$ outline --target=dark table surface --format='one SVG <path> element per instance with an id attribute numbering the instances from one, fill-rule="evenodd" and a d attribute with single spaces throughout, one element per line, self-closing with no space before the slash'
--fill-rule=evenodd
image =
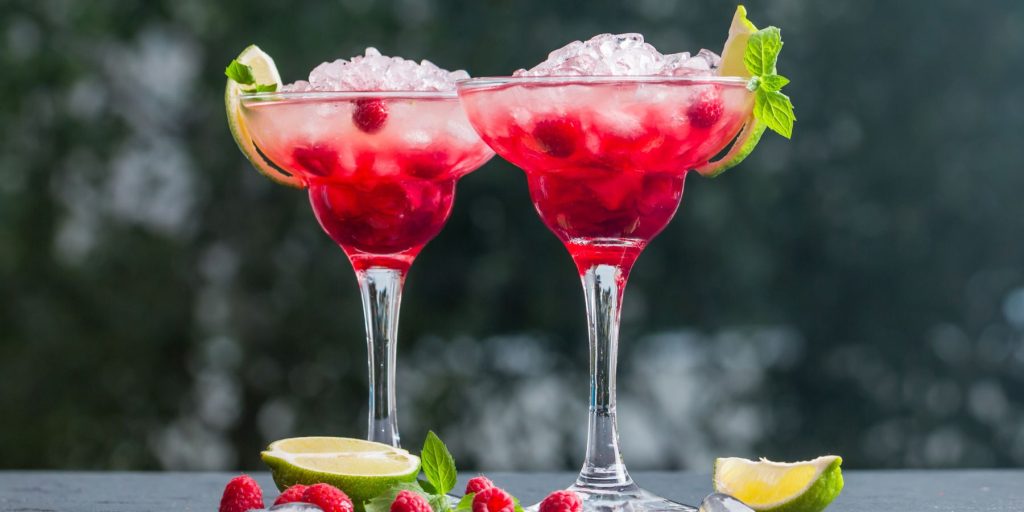
<path id="1" fill-rule="evenodd" d="M 0 471 L 0 512 L 119 512 L 216 511 L 223 487 L 235 473 L 153 473 Z M 995 512 L 1024 512 L 1024 470 L 989 470 L 909 471 L 844 471 L 845 489 L 828 510 L 832 512 L 944 512 L 990 511 Z M 692 504 L 699 502 L 710 490 L 710 475 L 691 472 L 637 472 L 632 475 L 641 485 L 665 497 Z M 489 477 L 527 503 L 535 503 L 551 490 L 570 484 L 575 475 L 568 473 L 488 473 Z M 254 473 L 269 499 L 277 496 L 267 473 Z M 460 485 L 472 474 L 468 473 L 461 478 Z"/>

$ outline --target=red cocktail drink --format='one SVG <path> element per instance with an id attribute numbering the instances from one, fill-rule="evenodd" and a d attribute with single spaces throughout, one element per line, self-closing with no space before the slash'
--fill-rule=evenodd
<path id="1" fill-rule="evenodd" d="M 750 115 L 754 100 L 741 80 L 728 79 L 648 77 L 569 78 L 559 79 L 546 78 L 482 79 L 467 81 L 461 91 L 463 106 L 483 139 L 503 157 L 526 171 L 531 198 L 544 223 L 564 242 L 582 273 L 596 263 L 616 264 L 627 271 L 646 244 L 666 226 L 679 206 L 687 172 L 705 163 L 727 146 Z"/>
<path id="2" fill-rule="evenodd" d="M 424 60 L 420 63 L 384 56 L 370 47 L 366 55 L 319 65 L 310 75 L 310 80 L 279 87 L 279 92 L 249 92 L 228 97 L 229 121 L 240 146 L 259 171 L 282 183 L 306 189 L 316 218 L 326 233 L 344 250 L 357 274 L 364 308 L 369 370 L 368 439 L 399 447 L 395 392 L 395 369 L 399 305 L 405 275 L 420 250 L 441 231 L 452 210 L 457 180 L 485 163 L 494 155 L 469 124 L 454 90 L 455 80 L 468 76 L 464 71 L 447 72 Z M 269 57 L 252 48 L 254 68 L 229 67 L 229 75 L 246 82 L 255 72 L 276 81 L 276 72 Z"/>
<path id="3" fill-rule="evenodd" d="M 347 254 L 356 270 L 378 266 L 406 270 L 423 246 L 440 232 L 452 209 L 456 180 L 486 162 L 493 154 L 469 127 L 456 97 L 449 93 L 339 93 L 311 92 L 248 97 L 243 103 L 244 113 L 255 143 L 267 158 L 283 170 L 300 178 L 307 187 L 314 212 L 324 230 Z"/>
<path id="4" fill-rule="evenodd" d="M 645 76 L 575 76 L 517 77 L 468 79 L 459 83 L 459 94 L 470 121 L 483 138 L 497 153 L 525 171 L 532 201 L 543 222 L 564 243 L 577 266 L 584 288 L 588 315 L 591 384 L 587 454 L 577 482 L 569 488 L 581 497 L 585 512 L 627 511 L 636 512 L 689 511 L 695 510 L 644 491 L 629 476 L 619 450 L 616 415 L 615 390 L 618 332 L 622 293 L 633 264 L 646 245 L 667 226 L 680 204 L 687 172 L 705 164 L 727 147 L 749 120 L 755 101 L 742 78 Z M 635 39 L 612 36 L 611 42 L 629 47 Z"/>

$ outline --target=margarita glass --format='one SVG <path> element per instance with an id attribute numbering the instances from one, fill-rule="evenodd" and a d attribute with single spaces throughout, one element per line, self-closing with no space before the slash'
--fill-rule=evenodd
<path id="1" fill-rule="evenodd" d="M 617 76 L 475 78 L 458 82 L 458 91 L 468 118 L 482 138 L 501 156 L 525 171 L 532 201 L 543 222 L 564 243 L 577 267 L 585 293 L 590 349 L 590 396 L 586 458 L 578 478 L 570 489 L 580 494 L 586 510 L 693 510 L 642 490 L 629 476 L 620 453 L 617 428 L 615 386 L 620 312 L 623 290 L 634 261 L 650 241 L 669 224 L 681 201 L 687 172 L 704 165 L 729 144 L 751 116 L 755 100 L 742 78 L 724 77 Z"/>
<path id="2" fill-rule="evenodd" d="M 439 233 L 451 213 L 457 180 L 483 164 L 494 155 L 471 128 L 454 91 L 430 92 L 399 91 L 375 92 L 307 92 L 247 93 L 239 98 L 246 129 L 261 156 L 307 189 L 313 211 L 322 228 L 345 252 L 355 270 L 363 302 L 369 361 L 369 403 L 368 440 L 400 446 L 395 403 L 395 368 L 400 298 L 405 275 L 422 247 Z"/>

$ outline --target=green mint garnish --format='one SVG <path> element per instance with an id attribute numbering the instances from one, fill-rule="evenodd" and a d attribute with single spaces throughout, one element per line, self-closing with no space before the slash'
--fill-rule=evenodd
<path id="1" fill-rule="evenodd" d="M 453 457 L 444 444 L 433 431 L 428 431 L 420 457 L 423 471 L 428 481 L 432 486 L 434 490 L 433 494 L 444 495 L 454 488 L 456 483 L 456 469 Z"/>
<path id="2" fill-rule="evenodd" d="M 225 75 L 230 79 L 245 87 L 242 87 L 242 91 L 252 93 L 273 92 L 277 92 L 277 84 L 257 84 L 250 66 L 241 63 L 236 60 L 232 60 L 225 70 Z"/>
<path id="3" fill-rule="evenodd" d="M 796 119 L 793 106 L 789 97 L 780 91 L 790 81 L 777 73 L 776 67 L 778 56 L 783 46 L 780 29 L 776 27 L 767 27 L 756 32 L 750 36 L 744 55 L 744 65 L 752 76 L 747 85 L 748 89 L 755 93 L 754 116 L 770 129 L 787 138 L 791 138 L 794 123 Z"/>
<path id="4" fill-rule="evenodd" d="M 251 67 L 241 63 L 236 60 L 232 60 L 225 70 L 225 75 L 232 80 L 242 85 L 255 85 L 255 80 L 252 72 Z"/>
<path id="5" fill-rule="evenodd" d="M 453 512 L 468 512 L 472 510 L 472 503 L 476 493 L 468 493 L 461 498 Z"/>
<path id="6" fill-rule="evenodd" d="M 404 490 L 415 492 L 423 496 L 429 503 L 433 512 L 471 512 L 475 493 L 468 493 L 462 497 L 454 509 L 452 509 L 447 494 L 455 487 L 457 475 L 454 459 L 445 445 L 434 432 L 430 431 L 427 435 L 420 456 L 422 469 L 426 479 L 419 478 L 417 482 L 406 482 L 396 484 L 378 496 L 364 502 L 365 512 L 390 512 L 390 507 L 399 493 Z M 517 498 L 513 497 L 515 512 L 525 512 Z"/>

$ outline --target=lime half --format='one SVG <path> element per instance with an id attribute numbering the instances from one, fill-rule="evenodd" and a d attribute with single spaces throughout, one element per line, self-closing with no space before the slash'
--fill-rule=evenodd
<path id="1" fill-rule="evenodd" d="M 842 460 L 839 456 L 824 456 L 813 460 L 793 463 L 772 462 L 765 459 L 755 461 L 739 458 L 716 458 L 713 481 L 715 491 L 730 494 L 760 512 L 819 512 L 827 507 L 839 494 L 844 486 L 840 467 Z"/>
<path id="2" fill-rule="evenodd" d="M 420 459 L 403 449 L 360 439 L 332 437 L 302 437 L 279 440 L 273 443 L 261 455 L 262 459 L 270 468 L 275 482 L 280 490 L 298 484 L 328 483 L 342 489 L 357 505 L 379 495 L 397 483 L 415 481 L 420 469 Z"/>
<path id="3" fill-rule="evenodd" d="M 251 138 L 243 116 L 242 117 L 240 96 L 244 91 L 245 86 L 228 78 L 225 93 L 225 106 L 230 130 L 239 148 L 257 170 L 272 180 L 281 184 L 293 187 L 301 188 L 303 184 L 298 178 L 283 173 L 273 166 L 260 154 Z M 265 85 L 273 84 L 280 88 L 282 84 L 281 79 L 273 59 L 256 45 L 250 45 L 235 59 L 240 63 L 249 67 L 251 71 L 256 84 Z"/>

